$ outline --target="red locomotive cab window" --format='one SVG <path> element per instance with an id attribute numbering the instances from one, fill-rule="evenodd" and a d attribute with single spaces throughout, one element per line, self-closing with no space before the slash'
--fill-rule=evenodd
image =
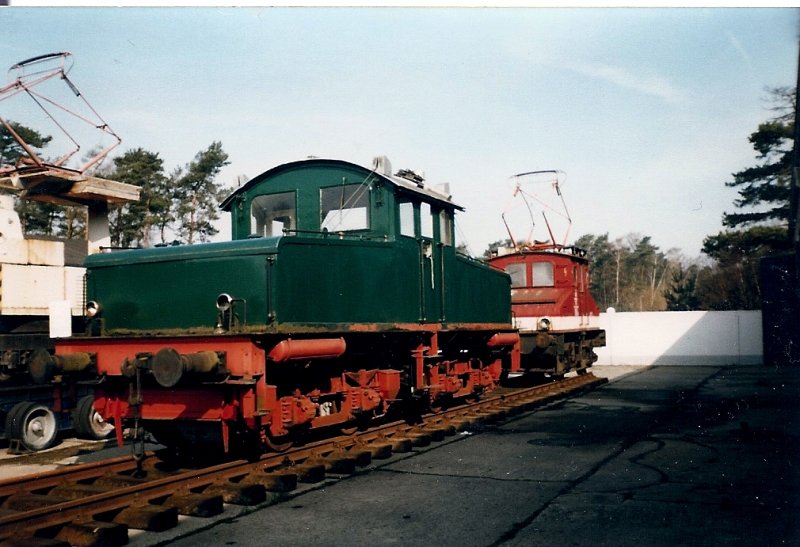
<path id="1" fill-rule="evenodd" d="M 507 274 L 511 277 L 511 288 L 520 288 L 528 286 L 526 275 L 526 265 L 520 263 L 508 264 L 504 269 Z"/>
<path id="2" fill-rule="evenodd" d="M 538 262 L 533 264 L 533 287 L 553 287 L 555 283 L 554 276 L 554 265 L 550 262 Z"/>

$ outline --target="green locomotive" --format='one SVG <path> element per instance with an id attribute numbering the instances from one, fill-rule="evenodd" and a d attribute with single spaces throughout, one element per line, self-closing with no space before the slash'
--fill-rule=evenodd
<path id="1" fill-rule="evenodd" d="M 519 337 L 511 322 L 510 281 L 508 275 L 457 252 L 453 235 L 454 214 L 460 209 L 446 194 L 425 185 L 422 178 L 407 170 L 392 174 L 388 160 L 379 157 L 372 169 L 339 160 L 310 159 L 274 167 L 248 182 L 226 199 L 221 207 L 231 213 L 233 241 L 115 252 L 87 257 L 87 313 L 91 318 L 87 336 L 59 341 L 55 360 L 90 356 L 101 377 L 94 404 L 104 419 L 114 423 L 120 440 L 123 420 L 135 418 L 161 442 L 181 452 L 206 444 L 225 449 L 284 448 L 305 431 L 334 427 L 346 430 L 416 403 L 434 407 L 491 390 L 505 372 L 519 370 Z"/>

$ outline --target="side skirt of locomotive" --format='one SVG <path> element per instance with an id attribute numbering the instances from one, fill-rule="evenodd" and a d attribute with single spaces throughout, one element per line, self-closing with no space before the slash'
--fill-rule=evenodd
<path id="1" fill-rule="evenodd" d="M 280 451 L 303 433 L 335 427 L 345 430 L 364 426 L 387 415 L 404 416 L 410 408 L 442 406 L 456 400 L 478 396 L 495 388 L 505 370 L 515 372 L 520 369 L 519 334 L 507 327 L 444 330 L 438 325 L 416 325 L 413 329 L 391 332 L 347 332 L 321 335 L 245 335 L 72 339 L 59 342 L 57 352 L 62 355 L 86 353 L 96 362 L 101 381 L 95 391 L 95 407 L 105 420 L 114 423 L 118 442 L 123 443 L 123 423 L 133 421 L 134 431 L 144 426 L 160 443 L 182 450 L 196 450 L 199 445 L 216 447 L 224 452 L 259 451 L 265 447 Z"/>

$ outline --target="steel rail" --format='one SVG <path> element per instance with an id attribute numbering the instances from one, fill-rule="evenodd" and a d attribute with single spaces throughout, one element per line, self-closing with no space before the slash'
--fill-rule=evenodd
<path id="1" fill-rule="evenodd" d="M 13 477 L 0 481 L 0 498 L 5 497 L 21 492 L 29 492 L 55 486 L 66 481 L 80 481 L 112 473 L 123 472 L 131 469 L 132 460 L 131 456 L 122 456 L 105 460 L 69 466 L 47 471 Z"/>

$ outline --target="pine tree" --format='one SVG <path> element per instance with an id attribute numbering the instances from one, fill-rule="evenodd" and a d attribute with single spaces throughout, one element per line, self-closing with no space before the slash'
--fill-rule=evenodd
<path id="1" fill-rule="evenodd" d="M 668 311 L 690 311 L 699 309 L 700 301 L 696 293 L 699 268 L 695 265 L 690 265 L 685 267 L 679 263 L 672 270 L 669 288 L 665 294 L 665 299 Z"/>
<path id="2" fill-rule="evenodd" d="M 213 142 L 207 149 L 198 153 L 193 161 L 186 165 L 183 170 L 176 170 L 172 177 L 174 210 L 177 233 L 189 244 L 206 241 L 218 232 L 213 223 L 219 216 L 219 203 L 223 197 L 224 189 L 215 180 L 223 167 L 228 164 L 228 154 L 223 151 L 221 142 Z"/>
<path id="3" fill-rule="evenodd" d="M 709 304 L 712 309 L 731 309 L 732 304 L 745 310 L 759 308 L 761 299 L 758 283 L 758 261 L 762 256 L 791 250 L 791 245 L 788 233 L 794 124 L 794 99 L 797 89 L 778 88 L 770 90 L 777 116 L 759 125 L 758 130 L 750 135 L 749 140 L 757 153 L 757 165 L 733 174 L 733 179 L 725 185 L 737 188 L 739 196 L 733 204 L 741 212 L 727 213 L 723 216 L 723 225 L 730 229 L 705 238 L 702 251 L 716 261 L 715 275 L 722 278 L 706 280 L 710 286 L 725 286 L 729 292 L 723 302 L 717 299 Z"/>
<path id="4" fill-rule="evenodd" d="M 4 125 L 0 124 L 0 164 L 14 165 L 21 158 L 28 155 Z M 35 130 L 9 120 L 8 123 L 11 127 L 30 147 L 34 148 L 37 154 L 52 140 L 52 136 L 45 136 Z"/>
<path id="5" fill-rule="evenodd" d="M 171 192 L 163 168 L 163 161 L 158 154 L 137 147 L 114 159 L 115 170 L 108 176 L 118 181 L 139 186 L 141 189 L 139 201 L 112 207 L 109 220 L 111 233 L 112 244 L 121 247 L 151 246 L 154 227 L 159 227 L 170 222 Z"/>

